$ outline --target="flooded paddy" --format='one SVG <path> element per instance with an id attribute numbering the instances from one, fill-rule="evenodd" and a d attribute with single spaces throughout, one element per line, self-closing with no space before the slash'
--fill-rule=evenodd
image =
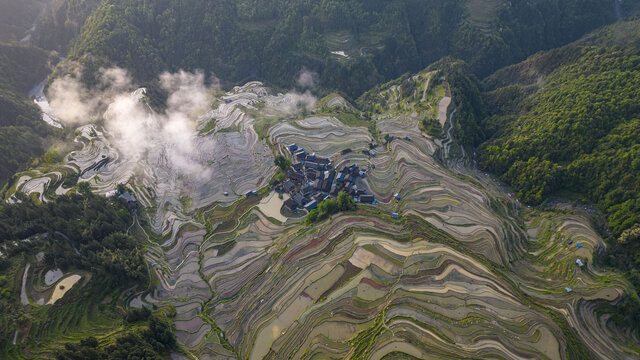
<path id="1" fill-rule="evenodd" d="M 267 216 L 275 219 L 281 222 L 284 222 L 288 219 L 281 212 L 284 202 L 290 198 L 290 195 L 286 193 L 282 194 L 282 198 L 279 197 L 277 192 L 271 192 L 270 195 L 261 201 L 258 206 L 258 209 Z"/>
<path id="2" fill-rule="evenodd" d="M 366 127 L 349 127 L 330 114 L 292 115 L 293 94 L 274 95 L 260 83 L 252 82 L 220 96 L 216 109 L 208 109 L 196 120 L 195 129 L 210 129 L 194 138 L 191 158 L 206 170 L 206 176 L 183 175 L 168 162 L 166 147 L 153 143 L 148 157 L 124 158 L 113 145 L 108 130 L 91 126 L 82 127 L 76 140 L 81 148 L 68 155 L 63 166 L 52 172 L 21 174 L 15 191 L 42 192 L 65 172 L 77 173 L 102 195 L 123 181 L 148 210 L 147 221 L 161 238 L 160 244 L 150 243 L 146 256 L 161 284 L 154 290 L 132 296 L 130 306 L 170 303 L 175 306 L 178 341 L 199 358 L 352 358 L 359 344 L 367 343 L 367 358 L 382 359 L 397 351 L 419 358 L 567 358 L 567 334 L 551 314 L 570 324 L 582 346 L 602 358 L 633 359 L 626 344 L 639 342 L 623 330 L 608 326 L 603 315 L 596 311 L 598 302 L 615 302 L 628 288 L 615 272 L 604 273 L 592 264 L 591 251 L 605 245 L 584 215 L 526 210 L 484 175 L 476 182 L 474 170 L 459 166 L 448 168 L 431 155 L 447 142 L 420 135 L 417 117 L 394 104 L 399 88 L 387 89 L 392 110 L 370 119 L 382 133 L 396 137 L 388 146 L 378 147 L 375 158 L 360 153 L 376 140 Z M 332 219 L 307 226 L 287 219 L 280 210 L 287 198 L 265 188 L 275 172 L 274 154 L 290 155 L 284 147 L 292 143 L 330 159 L 337 168 L 355 163 L 369 170 L 357 184 L 376 197 L 377 205 L 361 205 L 357 212 L 335 214 Z M 55 302 L 79 281 L 79 274 L 60 279 L 51 301 Z M 446 126 L 454 109 L 450 109 L 452 95 L 436 104 Z M 214 321 L 237 354 L 220 346 L 220 335 L 210 327 Z M 580 250 L 555 240 L 569 238 L 584 244 Z M 59 274 L 53 270 L 45 275 L 45 283 L 55 283 Z M 269 118 L 269 127 L 255 129 L 262 116 Z M 332 106 L 347 107 L 346 99 L 330 100 Z M 576 268 L 577 257 L 588 263 L 582 268 Z M 391 212 L 402 213 L 400 220 L 391 219 Z M 568 295 L 563 289 L 570 284 L 575 290 Z M 27 264 L 22 281 L 26 283 L 29 269 Z M 140 227 L 135 233 L 144 237 L 146 231 Z M 375 337 L 363 339 L 364 333 L 376 333 Z M 394 199 L 394 193 L 402 194 L 401 202 Z M 255 189 L 260 195 L 244 195 Z"/>

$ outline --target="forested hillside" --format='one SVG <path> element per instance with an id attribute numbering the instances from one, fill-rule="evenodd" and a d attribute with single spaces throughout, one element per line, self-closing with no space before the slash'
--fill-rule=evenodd
<path id="1" fill-rule="evenodd" d="M 32 26 L 36 20 L 42 13 L 45 7 L 51 0 L 0 0 L 0 42 L 10 42 L 19 41 L 27 35 L 26 33 Z"/>
<path id="2" fill-rule="evenodd" d="M 30 87 L 42 80 L 46 76 L 48 69 L 49 57 L 48 53 L 39 49 L 14 45 L 0 44 L 0 189 L 8 178 L 31 158 L 41 156 L 46 151 L 45 137 L 52 132 L 51 128 L 41 120 L 40 109 L 26 97 Z"/>
<path id="3" fill-rule="evenodd" d="M 627 268 L 640 267 L 640 250 L 638 225 L 640 221 L 640 85 L 640 19 L 616 24 L 598 31 L 577 42 L 562 48 L 538 54 L 522 63 L 501 70 L 483 81 L 486 88 L 486 109 L 491 113 L 481 125 L 490 139 L 479 146 L 478 162 L 481 167 L 497 174 L 515 189 L 520 199 L 531 204 L 537 204 L 550 195 L 557 193 L 596 204 L 604 213 L 608 220 L 608 225 L 617 241 L 612 262 Z M 631 272 L 638 287 L 640 281 L 637 272 Z"/>
<path id="4" fill-rule="evenodd" d="M 142 82 L 150 80 L 161 70 L 202 69 L 234 84 L 250 79 L 262 79 L 279 86 L 293 86 L 298 72 L 303 68 L 318 72 L 324 88 L 338 88 L 354 97 L 385 80 L 389 80 L 407 72 L 414 72 L 447 55 L 464 59 L 475 73 L 484 76 L 496 69 L 522 59 L 537 50 L 555 47 L 576 39 L 592 29 L 615 20 L 614 6 L 610 0 L 476 1 L 407 0 L 289 1 L 222 0 L 218 1 L 189 0 L 144 2 L 129 0 L 104 0 L 98 5 L 96 0 L 58 0 L 35 35 L 35 43 L 48 48 L 63 50 L 77 32 L 79 37 L 72 41 L 67 64 L 77 62 L 84 66 L 86 82 L 95 81 L 94 74 L 100 66 L 115 65 L 129 69 Z"/>
<path id="5" fill-rule="evenodd" d="M 80 193 L 73 192 L 43 204 L 22 194 L 17 194 L 21 204 L 0 204 L 0 358 L 39 357 L 57 353 L 60 359 L 113 359 L 131 356 L 138 358 L 160 359 L 177 344 L 171 327 L 173 312 L 171 307 L 159 308 L 155 311 L 132 309 L 125 311 L 120 308 L 117 298 L 126 289 L 145 289 L 149 283 L 149 276 L 140 241 L 125 233 L 132 222 L 132 216 L 124 200 L 118 198 L 108 199 L 91 193 L 88 183 L 80 183 L 77 187 Z M 62 298 L 55 300 L 55 290 L 50 287 L 48 269 L 58 269 L 60 276 L 83 278 Z M 10 345 L 11 339 L 19 339 L 24 348 Z"/>

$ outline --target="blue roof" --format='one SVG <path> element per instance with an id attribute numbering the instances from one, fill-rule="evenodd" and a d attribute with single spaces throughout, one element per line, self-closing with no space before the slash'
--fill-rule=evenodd
<path id="1" fill-rule="evenodd" d="M 392 217 L 397 219 L 398 217 L 399 219 L 399 214 L 397 213 L 392 213 Z"/>
<path id="2" fill-rule="evenodd" d="M 579 248 L 583 247 L 582 246 L 582 244 L 579 243 L 575 245 L 578 247 Z"/>

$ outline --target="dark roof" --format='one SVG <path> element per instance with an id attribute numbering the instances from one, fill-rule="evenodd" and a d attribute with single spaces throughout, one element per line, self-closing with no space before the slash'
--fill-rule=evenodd
<path id="1" fill-rule="evenodd" d="M 314 187 L 307 185 L 301 189 L 301 193 L 304 195 L 306 195 L 312 192 L 313 192 L 313 188 Z"/>
<path id="2" fill-rule="evenodd" d="M 135 202 L 136 200 L 136 199 L 133 195 L 128 192 L 125 192 L 120 195 L 120 197 L 121 197 L 128 202 Z"/>
<path id="3" fill-rule="evenodd" d="M 372 195 L 361 195 L 360 198 L 360 202 L 365 203 L 372 203 L 375 201 L 375 197 Z"/>
<path id="4" fill-rule="evenodd" d="M 303 174 L 298 172 L 290 172 L 289 175 L 289 177 L 293 180 L 300 182 L 304 181 L 305 178 Z"/>
<path id="5" fill-rule="evenodd" d="M 314 162 L 306 160 L 305 165 L 306 168 L 317 169 L 319 168 L 319 164 L 318 164 Z"/>
<path id="6" fill-rule="evenodd" d="M 304 205 L 307 202 L 303 195 L 299 193 L 298 193 L 291 199 L 300 206 Z"/>
<path id="7" fill-rule="evenodd" d="M 318 164 L 325 165 L 329 164 L 331 162 L 330 159 L 326 158 L 321 158 L 319 157 L 315 159 Z"/>
<path id="8" fill-rule="evenodd" d="M 293 199 L 289 199 L 284 202 L 284 206 L 291 211 L 294 211 L 298 206 L 298 205 Z"/>
<path id="9" fill-rule="evenodd" d="M 317 201 L 314 200 L 305 205 L 305 209 L 307 209 L 309 211 L 317 208 Z"/>
<path id="10" fill-rule="evenodd" d="M 320 179 L 316 179 L 314 183 L 314 188 L 319 190 L 320 189 L 321 189 L 323 182 L 324 181 Z"/>
<path id="11" fill-rule="evenodd" d="M 326 193 L 329 193 L 331 191 L 332 185 L 332 178 L 331 181 L 327 180 L 326 179 L 323 185 L 322 190 L 322 191 Z"/>
<path id="12" fill-rule="evenodd" d="M 345 148 L 347 149 L 343 149 L 341 152 L 343 155 L 351 152 L 353 151 L 349 148 Z"/>
<path id="13" fill-rule="evenodd" d="M 295 186 L 292 182 L 288 180 L 283 185 L 284 190 L 288 192 L 290 192 L 294 190 L 295 188 Z"/>

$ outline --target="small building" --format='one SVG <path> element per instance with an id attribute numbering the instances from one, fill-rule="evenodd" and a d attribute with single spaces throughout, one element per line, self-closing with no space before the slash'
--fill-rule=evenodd
<path id="1" fill-rule="evenodd" d="M 292 165 L 292 167 L 294 170 L 295 171 L 299 171 L 303 170 L 304 164 L 300 162 L 298 163 L 296 163 Z"/>
<path id="2" fill-rule="evenodd" d="M 369 155 L 373 157 L 375 157 L 376 153 L 374 150 L 369 150 Z"/>
<path id="3" fill-rule="evenodd" d="M 566 292 L 568 293 L 572 292 L 572 288 L 568 287 L 565 287 Z"/>
<path id="4" fill-rule="evenodd" d="M 342 155 L 345 155 L 352 152 L 353 151 L 349 148 L 345 148 L 347 149 L 344 149 L 341 151 Z"/>
<path id="5" fill-rule="evenodd" d="M 326 180 L 323 183 L 322 190 L 321 188 L 322 192 L 329 194 L 331 190 L 333 185 L 332 186 L 332 181 Z"/>
<path id="6" fill-rule="evenodd" d="M 363 171 L 359 171 L 359 174 L 363 179 L 366 175 L 367 174 Z"/>
<path id="7" fill-rule="evenodd" d="M 292 180 L 297 182 L 300 183 L 305 181 L 305 177 L 302 173 L 298 172 L 290 172 L 289 174 L 289 178 Z"/>
<path id="8" fill-rule="evenodd" d="M 306 175 L 309 180 L 316 180 L 318 177 L 317 173 L 319 172 L 313 171 L 307 171 L 307 175 Z"/>
<path id="9" fill-rule="evenodd" d="M 308 211 L 312 211 L 310 210 L 316 209 L 318 204 L 317 201 L 313 200 L 306 205 L 303 207 Z"/>
<path id="10" fill-rule="evenodd" d="M 294 156 L 300 161 L 304 161 L 306 156 L 306 153 L 304 149 L 302 149 L 294 153 Z"/>
<path id="11" fill-rule="evenodd" d="M 566 241 L 567 246 L 568 245 L 570 245 L 574 242 L 570 239 Z"/>
<path id="12" fill-rule="evenodd" d="M 362 203 L 366 203 L 373 204 L 375 201 L 375 197 L 372 195 L 361 195 L 360 198 L 360 202 Z"/>
<path id="13" fill-rule="evenodd" d="M 309 185 L 304 185 L 306 186 L 302 187 L 301 192 L 303 196 L 307 196 L 309 194 L 313 192 L 313 187 Z"/>
<path id="14" fill-rule="evenodd" d="M 578 243 L 575 245 L 579 248 L 582 248 L 582 244 Z"/>
<path id="15" fill-rule="evenodd" d="M 292 193 L 295 189 L 295 184 L 292 182 L 288 180 L 283 184 L 283 186 L 284 190 L 289 193 Z"/>
<path id="16" fill-rule="evenodd" d="M 406 136 L 403 138 L 407 141 L 411 141 L 411 140 L 410 136 Z"/>
<path id="17" fill-rule="evenodd" d="M 576 262 L 576 264 L 580 266 L 581 267 L 585 266 L 584 265 L 584 263 L 580 260 L 582 259 L 577 259 Z"/>
<path id="18" fill-rule="evenodd" d="M 257 195 L 257 191 L 253 190 L 249 191 L 244 195 L 247 197 L 254 196 L 252 195 Z"/>
<path id="19" fill-rule="evenodd" d="M 397 201 L 400 201 L 401 199 L 401 195 L 398 193 L 397 192 L 394 196 Z"/>
<path id="20" fill-rule="evenodd" d="M 302 194 L 298 193 L 291 199 L 297 204 L 297 205 L 301 207 L 305 205 L 308 201 L 307 200 Z"/>
<path id="21" fill-rule="evenodd" d="M 298 148 L 297 144 L 294 143 L 287 146 L 287 147 L 291 153 L 294 153 Z"/>
<path id="22" fill-rule="evenodd" d="M 284 202 L 284 207 L 290 211 L 293 212 L 297 211 L 298 205 L 292 198 L 288 199 Z"/>
<path id="23" fill-rule="evenodd" d="M 323 179 L 316 179 L 313 186 L 315 190 L 320 190 L 322 187 L 323 183 Z"/>
<path id="24" fill-rule="evenodd" d="M 398 219 L 399 218 L 399 214 L 397 213 L 392 213 L 392 217 L 395 219 Z"/>
<path id="25" fill-rule="evenodd" d="M 337 177 L 336 180 L 336 182 L 340 183 L 344 181 L 346 176 L 346 173 L 344 172 L 340 172 Z"/>
<path id="26" fill-rule="evenodd" d="M 110 198 L 116 196 L 118 194 L 117 190 L 111 190 L 113 191 L 108 191 L 105 195 L 106 198 Z"/>

